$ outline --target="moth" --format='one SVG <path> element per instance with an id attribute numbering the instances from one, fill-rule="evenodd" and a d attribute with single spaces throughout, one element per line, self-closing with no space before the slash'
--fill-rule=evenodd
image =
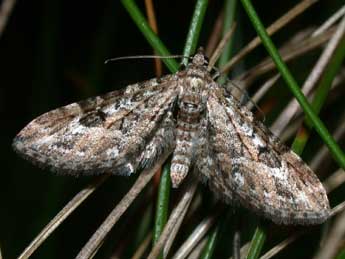
<path id="1" fill-rule="evenodd" d="M 97 175 L 105 173 L 130 175 L 139 170 L 153 167 L 162 156 L 172 153 L 171 169 L 170 173 L 173 187 L 178 187 L 190 171 L 208 185 L 215 195 L 229 204 L 239 204 L 279 224 L 320 224 L 330 216 L 330 207 L 325 190 L 318 178 L 312 171 L 295 153 L 285 146 L 260 122 L 254 118 L 252 113 L 238 102 L 226 88 L 216 82 L 207 68 L 207 58 L 199 50 L 185 69 L 173 74 L 130 85 L 123 89 L 75 103 L 47 112 L 30 122 L 15 138 L 13 142 L 14 149 L 25 158 L 42 167 L 47 167 L 56 172 L 73 175 Z"/>

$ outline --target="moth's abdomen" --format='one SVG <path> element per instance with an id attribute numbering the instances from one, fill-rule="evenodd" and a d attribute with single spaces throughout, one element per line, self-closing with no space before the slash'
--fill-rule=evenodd
<path id="1" fill-rule="evenodd" d="M 186 176 L 191 166 L 193 158 L 193 153 L 194 147 L 199 130 L 201 113 L 203 109 L 201 102 L 200 95 L 194 94 L 188 94 L 183 96 L 180 100 L 179 105 L 179 109 L 177 117 L 176 142 L 176 146 L 173 155 L 170 174 L 173 185 L 173 187 L 178 187 L 179 185 Z"/>

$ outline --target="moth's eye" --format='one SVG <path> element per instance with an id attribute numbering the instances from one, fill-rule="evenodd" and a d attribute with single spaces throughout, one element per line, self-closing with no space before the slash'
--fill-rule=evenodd
<path id="1" fill-rule="evenodd" d="M 194 109 L 198 107 L 196 104 L 192 103 L 184 103 L 184 105 L 185 107 L 190 109 Z"/>

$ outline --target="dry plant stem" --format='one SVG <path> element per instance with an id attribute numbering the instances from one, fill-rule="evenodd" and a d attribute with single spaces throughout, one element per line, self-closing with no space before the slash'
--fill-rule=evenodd
<path id="1" fill-rule="evenodd" d="M 308 52 L 313 50 L 318 47 L 319 47 L 327 41 L 334 35 L 334 31 L 333 27 L 324 33 L 313 38 L 309 36 L 303 40 L 298 42 L 292 42 L 279 50 L 284 61 L 287 62 L 296 58 Z M 258 77 L 268 72 L 277 69 L 272 59 L 269 57 L 239 76 L 235 79 L 243 81 L 245 86 L 248 87 Z"/>
<path id="2" fill-rule="evenodd" d="M 0 36 L 1 36 L 5 28 L 9 17 L 11 13 L 16 2 L 16 0 L 3 0 L 0 9 Z"/>
<path id="3" fill-rule="evenodd" d="M 206 45 L 206 48 L 205 53 L 207 57 L 210 57 L 212 53 L 213 53 L 220 38 L 222 33 L 222 29 L 224 17 L 224 14 L 223 9 L 218 16 L 214 25 L 208 41 Z"/>
<path id="4" fill-rule="evenodd" d="M 189 208 L 190 208 L 190 203 L 189 203 L 181 214 L 171 232 L 169 236 L 168 237 L 163 249 L 163 254 L 164 258 L 167 258 L 167 254 L 168 255 L 172 245 L 183 221 L 184 220 Z M 193 198 L 194 194 L 191 197 L 191 199 Z M 194 191 L 195 192 L 196 188 Z M 189 210 L 192 211 L 194 210 Z M 191 202 L 191 200 L 189 201 Z"/>
<path id="5" fill-rule="evenodd" d="M 158 28 L 153 5 L 152 0 L 145 0 L 145 4 L 147 16 L 148 18 L 148 22 L 153 31 L 157 34 L 158 34 Z M 159 77 L 162 75 L 162 63 L 160 59 L 155 59 L 155 66 L 156 76 Z M 156 52 L 154 52 L 155 55 L 159 54 Z"/>
<path id="6" fill-rule="evenodd" d="M 264 83 L 255 94 L 251 99 L 252 99 L 252 102 L 248 102 L 247 104 L 247 108 L 250 110 L 254 108 L 254 103 L 258 104 L 261 99 L 268 91 L 278 80 L 280 78 L 280 74 L 276 74 Z"/>
<path id="7" fill-rule="evenodd" d="M 193 250 L 187 258 L 188 259 L 193 259 L 200 258 L 201 255 L 206 244 L 208 240 L 206 237 L 202 239 Z"/>
<path id="8" fill-rule="evenodd" d="M 302 110 L 298 109 L 294 116 L 294 120 L 287 125 L 286 129 L 281 133 L 280 138 L 282 142 L 285 142 L 293 136 L 296 132 L 300 126 L 303 119 L 300 115 L 302 114 Z M 341 84 L 344 80 L 345 76 L 345 68 L 343 71 L 334 79 L 333 85 L 329 94 L 328 107 L 332 103 L 335 98 L 331 96 L 339 96 L 342 95 L 338 93 L 338 89 L 340 89 Z M 314 155 L 312 160 L 309 164 L 313 171 L 317 171 L 317 169 L 323 162 L 327 155 L 330 155 L 328 150 L 326 146 L 322 146 L 322 147 L 316 155 Z M 345 131 L 345 111 L 344 114 L 339 117 L 339 125 L 335 131 L 333 135 L 334 139 L 337 141 L 344 135 Z M 259 100 L 252 98 L 254 103 L 258 103 Z M 247 103 L 247 107 L 251 108 L 252 104 Z M 311 98 L 313 95 L 311 93 Z M 255 97 L 256 93 L 254 96 Z"/>
<path id="9" fill-rule="evenodd" d="M 345 209 L 345 201 L 343 201 L 343 202 L 339 204 L 331 210 L 331 217 L 332 217 Z"/>
<path id="10" fill-rule="evenodd" d="M 343 69 L 342 67 L 334 80 L 334 85 L 336 86 L 343 83 L 345 80 L 345 67 L 343 67 Z"/>
<path id="11" fill-rule="evenodd" d="M 248 242 L 242 246 L 240 250 L 240 258 L 243 259 L 241 258 L 246 258 L 246 256 L 248 253 L 250 245 L 250 242 Z M 228 258 L 230 259 L 235 259 L 232 257 L 232 256 Z"/>
<path id="12" fill-rule="evenodd" d="M 236 27 L 236 23 L 234 22 L 231 27 L 229 31 L 227 32 L 219 43 L 210 59 L 208 66 L 208 71 L 211 71 L 218 59 L 222 53 L 226 44 L 227 44 L 234 32 Z"/>
<path id="13" fill-rule="evenodd" d="M 334 258 L 343 242 L 343 238 L 345 231 L 345 211 L 344 211 L 338 215 L 330 232 L 325 242 L 323 247 L 319 249 L 316 256 L 313 258 L 317 259 L 330 258 Z"/>
<path id="14" fill-rule="evenodd" d="M 236 259 L 240 259 L 241 257 L 241 253 L 240 242 L 241 244 L 240 237 L 240 232 L 241 231 L 237 230 L 234 232 L 233 241 L 233 258 Z"/>
<path id="15" fill-rule="evenodd" d="M 302 115 L 302 110 L 298 109 L 295 115 L 293 120 L 287 126 L 279 137 L 284 142 L 286 141 L 294 135 L 302 123 L 303 119 L 300 115 Z M 343 91 L 342 90 L 341 84 L 344 80 L 345 76 L 345 68 L 334 80 L 329 96 L 328 101 L 328 105 L 332 103 L 335 97 L 343 95 L 341 92 L 339 95 L 339 90 Z M 322 154 L 317 153 L 314 157 L 312 161 L 309 163 L 311 168 L 316 171 L 317 167 L 317 164 L 322 164 L 322 160 L 326 154 L 330 154 L 328 150 L 324 145 L 320 151 Z M 339 120 L 341 124 L 337 129 L 333 136 L 335 140 L 339 140 L 342 136 L 345 131 L 341 131 L 340 127 L 344 126 L 345 122 L 343 118 L 345 118 L 345 114 L 341 116 Z M 321 159 L 317 162 L 318 157 Z M 311 98 L 314 96 L 311 94 Z M 340 133 L 337 133 L 339 129 Z"/>
<path id="16" fill-rule="evenodd" d="M 313 4 L 317 2 L 317 0 L 304 0 L 295 6 L 291 9 L 284 15 L 277 20 L 266 29 L 267 33 L 271 36 L 272 35 L 276 32 L 295 18 Z M 261 43 L 260 37 L 256 37 L 245 47 L 229 61 L 226 65 L 222 67 L 220 71 L 222 74 L 226 73 L 246 55 L 255 48 Z"/>
<path id="17" fill-rule="evenodd" d="M 322 33 L 329 28 L 343 16 L 345 15 L 345 5 L 341 8 L 334 14 L 325 22 L 314 32 L 312 36 L 315 36 Z"/>
<path id="18" fill-rule="evenodd" d="M 163 257 L 166 258 L 169 253 L 171 247 L 179 230 L 182 223 L 185 220 L 187 212 L 190 214 L 188 215 L 192 215 L 195 210 L 200 206 L 200 200 L 194 199 L 194 201 L 190 206 L 186 206 L 185 209 L 176 223 L 169 236 L 163 249 Z"/>
<path id="19" fill-rule="evenodd" d="M 102 224 L 92 236 L 79 253 L 76 258 L 83 259 L 90 258 L 101 244 L 114 225 L 119 219 L 143 189 L 151 179 L 155 173 L 161 166 L 167 158 L 169 156 L 166 154 L 162 159 L 158 161 L 156 165 L 152 168 L 141 172 L 138 178 L 132 187 L 108 216 Z"/>
<path id="20" fill-rule="evenodd" d="M 287 140 L 288 140 L 293 136 L 295 135 L 300 126 L 303 121 L 303 117 L 299 116 L 299 117 L 289 124 L 288 126 L 279 137 L 284 144 Z M 297 117 L 297 114 L 296 115 Z"/>
<path id="21" fill-rule="evenodd" d="M 324 50 L 316 64 L 303 85 L 302 90 L 305 95 L 308 95 L 311 91 L 316 85 L 321 77 L 331 58 L 339 44 L 345 34 L 345 15 L 336 31 Z M 299 105 L 295 99 L 293 99 L 280 115 L 274 123 L 271 128 L 274 133 L 279 136 L 280 134 L 289 122 L 296 112 L 299 106 Z"/>
<path id="22" fill-rule="evenodd" d="M 143 258 L 143 256 L 145 252 L 149 246 L 151 242 L 152 238 L 152 232 L 149 232 L 148 234 L 138 248 L 135 252 L 131 259 L 138 259 Z"/>
<path id="23" fill-rule="evenodd" d="M 310 167 L 315 171 L 322 165 L 325 158 L 330 155 L 327 147 L 323 145 L 316 155 L 315 155 L 310 163 Z M 333 135 L 334 139 L 337 141 L 344 135 L 345 131 L 345 111 L 342 116 L 340 116 L 339 124 L 335 131 Z"/>
<path id="24" fill-rule="evenodd" d="M 177 205 L 172 212 L 157 243 L 155 245 L 151 251 L 148 257 L 148 259 L 153 259 L 157 258 L 170 235 L 172 230 L 174 229 L 176 223 L 178 222 L 181 215 L 185 214 L 186 207 L 187 208 L 188 208 L 193 197 L 197 186 L 197 181 L 191 181 L 193 182 L 188 182 L 188 185 L 183 195 L 183 196 Z"/>
<path id="25" fill-rule="evenodd" d="M 215 219 L 217 215 L 213 214 L 214 215 L 210 215 L 201 221 L 199 224 L 189 236 L 187 240 L 183 243 L 175 254 L 172 258 L 175 259 L 183 259 L 187 257 L 188 255 L 206 234 L 213 225 L 215 221 Z"/>
<path id="26" fill-rule="evenodd" d="M 77 207 L 91 194 L 110 176 L 108 174 L 103 176 L 97 177 L 95 181 L 83 189 L 68 202 L 65 206 L 44 228 L 29 245 L 22 253 L 18 258 L 19 259 L 29 258 L 34 252 L 50 235 Z"/>
<path id="27" fill-rule="evenodd" d="M 290 244 L 296 240 L 301 234 L 302 233 L 295 233 L 277 245 L 275 246 L 259 258 L 262 259 L 269 259 L 275 256 L 276 255 Z"/>
<path id="28" fill-rule="evenodd" d="M 332 191 L 341 185 L 345 182 L 345 173 L 343 169 L 341 168 L 338 169 L 338 170 L 326 179 L 323 183 L 324 186 L 327 192 L 328 193 Z"/>
<path id="29" fill-rule="evenodd" d="M 302 111 L 303 110 L 299 109 L 295 113 L 293 121 L 289 123 L 280 136 L 280 139 L 284 142 L 286 141 L 294 135 L 300 126 L 304 118 L 299 115 L 302 115 Z M 345 74 L 343 75 L 338 75 L 334 81 L 331 90 L 329 94 L 328 103 L 327 107 L 328 106 L 338 97 L 342 95 L 342 93 L 339 94 L 339 90 L 343 91 L 342 90 L 340 86 L 341 86 L 341 82 L 343 82 Z M 313 163 L 318 163 L 322 164 L 321 159 L 320 161 L 316 161 L 317 158 L 320 158 L 324 159 L 324 155 L 329 153 L 328 149 L 324 146 L 323 145 L 322 150 L 326 149 L 322 153 L 324 154 L 316 154 L 313 159 L 310 163 L 310 167 L 315 171 L 316 171 L 317 166 L 313 165 Z M 341 118 L 345 118 L 344 116 L 340 116 L 341 119 L 338 120 L 341 122 L 340 128 L 345 122 L 344 119 Z M 336 134 L 335 132 L 334 137 L 337 141 L 338 140 L 340 139 L 343 133 L 338 135 L 340 136 L 336 138 Z M 312 92 L 311 97 L 312 98 L 313 97 L 313 93 Z M 344 70 L 343 72 L 345 72 L 345 69 Z"/>
<path id="30" fill-rule="evenodd" d="M 167 254 L 168 255 L 174 241 L 176 236 L 187 213 L 189 208 L 189 206 L 186 206 L 181 214 L 172 230 L 167 239 L 163 249 L 163 258 L 167 258 Z"/>
<path id="31" fill-rule="evenodd" d="M 142 200 L 138 206 L 122 220 L 125 221 L 120 224 L 125 227 L 118 230 L 117 236 L 121 237 L 120 242 L 116 241 L 113 246 L 114 248 L 110 258 L 122 258 L 124 253 L 133 240 L 133 236 L 138 233 L 138 225 L 141 224 L 144 217 L 147 212 L 152 211 L 152 207 L 150 203 L 144 201 L 151 201 L 154 194 L 153 195 L 154 190 L 153 181 L 146 189 L 142 195 Z M 156 172 L 155 175 L 156 176 L 158 172 Z M 148 235 L 152 235 L 149 232 Z M 141 215 L 138 217 L 136 216 Z"/>
<path id="32" fill-rule="evenodd" d="M 343 183 L 341 182 L 343 178 L 339 178 L 332 175 L 338 174 L 339 169 L 333 173 L 324 181 L 322 183 L 325 187 L 327 194 L 332 191 L 340 185 Z M 336 184 L 334 181 L 333 177 L 335 177 L 336 178 L 338 182 Z M 333 211 L 334 207 L 332 210 L 332 214 L 333 216 Z M 340 170 L 342 170 L 341 168 Z"/>

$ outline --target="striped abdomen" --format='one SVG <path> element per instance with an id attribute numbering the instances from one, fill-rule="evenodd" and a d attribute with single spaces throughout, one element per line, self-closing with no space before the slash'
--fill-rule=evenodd
<path id="1" fill-rule="evenodd" d="M 173 187 L 177 187 L 182 181 L 186 176 L 191 166 L 194 154 L 194 149 L 197 141 L 200 124 L 200 120 L 203 107 L 201 98 L 200 94 L 192 93 L 187 93 L 180 97 L 179 103 L 179 107 L 177 119 L 176 146 L 173 155 L 170 173 Z"/>

